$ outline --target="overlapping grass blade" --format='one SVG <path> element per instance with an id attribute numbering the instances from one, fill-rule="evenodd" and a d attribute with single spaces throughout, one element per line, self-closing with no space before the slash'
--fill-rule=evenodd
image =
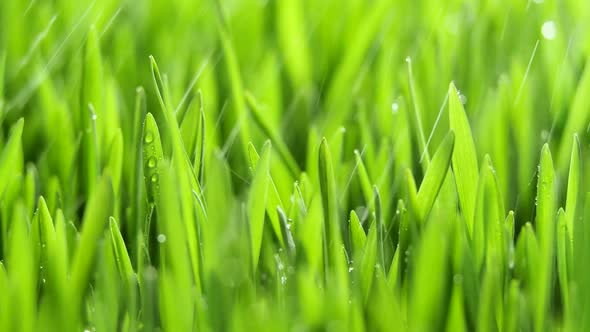
<path id="1" fill-rule="evenodd" d="M 445 137 L 445 138 L 433 156 L 432 161 L 424 176 L 416 197 L 419 218 L 423 220 L 427 217 L 434 204 L 440 189 L 448 172 L 453 152 L 455 137 L 454 132 L 450 131 Z"/>

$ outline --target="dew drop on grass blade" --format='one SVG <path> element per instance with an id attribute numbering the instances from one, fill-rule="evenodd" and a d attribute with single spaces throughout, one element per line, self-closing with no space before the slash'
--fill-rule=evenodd
<path id="1" fill-rule="evenodd" d="M 144 123 L 142 139 L 142 150 L 143 168 L 148 202 L 157 204 L 159 200 L 159 164 L 163 158 L 162 144 L 161 143 L 159 130 L 155 120 L 151 113 L 147 113 Z"/>

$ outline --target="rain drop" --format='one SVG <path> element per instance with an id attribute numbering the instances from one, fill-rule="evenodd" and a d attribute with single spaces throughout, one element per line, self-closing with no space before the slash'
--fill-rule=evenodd
<path id="1" fill-rule="evenodd" d="M 462 104 L 465 105 L 467 102 L 467 98 L 464 94 L 460 93 L 459 94 L 459 98 Z"/>
<path id="2" fill-rule="evenodd" d="M 354 269 L 354 267 L 350 266 L 348 269 L 348 271 L 349 273 L 353 271 Z"/>
<path id="3" fill-rule="evenodd" d="M 151 182 L 152 182 L 154 183 L 158 181 L 158 176 L 157 174 L 153 174 L 151 177 Z"/>
<path id="4" fill-rule="evenodd" d="M 555 23 L 552 21 L 548 21 L 544 22 L 541 28 L 541 32 L 544 38 L 548 40 L 552 40 L 555 39 L 557 33 L 557 29 Z"/>
<path id="5" fill-rule="evenodd" d="M 146 133 L 146 134 L 144 138 L 145 143 L 149 143 L 153 142 L 153 134 L 150 132 Z"/>
<path id="6" fill-rule="evenodd" d="M 391 108 L 392 108 L 392 112 L 393 114 L 397 114 L 399 109 L 399 106 L 397 102 L 393 102 L 395 103 L 392 103 Z"/>
<path id="7" fill-rule="evenodd" d="M 286 285 L 287 277 L 283 275 L 282 277 L 281 275 L 281 282 L 284 286 L 285 283 Z"/>
<path id="8" fill-rule="evenodd" d="M 148 160 L 148 166 L 149 168 L 153 168 L 155 167 L 157 162 L 155 157 L 150 157 Z"/>
<path id="9" fill-rule="evenodd" d="M 159 234 L 157 237 L 157 241 L 160 243 L 165 243 L 166 241 L 166 236 L 163 234 Z"/>

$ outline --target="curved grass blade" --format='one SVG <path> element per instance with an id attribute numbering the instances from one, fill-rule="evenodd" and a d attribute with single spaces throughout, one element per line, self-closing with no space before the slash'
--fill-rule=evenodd
<path id="1" fill-rule="evenodd" d="M 451 130 L 446 136 L 435 153 L 423 179 L 417 194 L 416 199 L 418 206 L 418 215 L 421 221 L 423 222 L 429 214 L 434 204 L 440 189 L 448 172 L 453 152 L 455 136 L 453 131 Z"/>
<path id="2" fill-rule="evenodd" d="M 198 107 L 194 101 L 191 101 L 187 107 L 186 115 L 178 122 L 183 143 L 184 143 L 184 147 L 191 161 L 194 161 L 196 156 L 197 150 L 197 141 L 201 135 L 200 130 L 200 115 L 197 110 L 197 106 Z M 196 173 L 198 174 L 198 170 Z"/>
<path id="3" fill-rule="evenodd" d="M 367 204 L 372 204 L 373 198 L 373 192 L 370 179 L 366 169 L 359 151 L 355 149 L 354 153 L 355 157 L 355 163 L 360 182 L 362 192 L 364 197 Z"/>
<path id="4" fill-rule="evenodd" d="M 455 132 L 456 144 L 453 154 L 452 161 L 453 171 L 460 203 L 467 222 L 469 234 L 473 234 L 473 224 L 475 209 L 475 199 L 477 191 L 479 171 L 475 146 L 468 120 L 457 90 L 454 84 L 450 82 L 449 91 L 449 116 L 451 129 Z"/>
<path id="5" fill-rule="evenodd" d="M 218 20 L 218 32 L 224 56 L 230 88 L 233 107 L 235 115 L 240 127 L 240 142 L 242 146 L 244 157 L 247 157 L 247 144 L 251 138 L 250 125 L 247 119 L 247 109 L 244 94 L 244 90 L 242 78 L 240 72 L 239 61 L 229 34 L 225 26 Z"/>
<path id="6" fill-rule="evenodd" d="M 202 184 L 203 182 L 205 164 L 205 155 L 206 133 L 206 127 L 205 114 L 203 106 L 202 94 L 200 90 L 198 91 L 199 101 L 199 121 L 197 131 L 196 145 L 195 149 L 194 162 L 196 168 L 197 166 L 196 175 L 197 173 L 199 183 Z"/>
<path id="7" fill-rule="evenodd" d="M 269 184 L 269 191 L 266 202 L 266 212 L 271 222 L 274 231 L 281 244 L 284 244 L 285 239 L 281 230 L 282 225 L 279 217 L 276 212 L 277 207 L 283 208 L 280 196 L 270 173 L 270 168 L 269 170 L 268 178 Z M 248 146 L 250 167 L 254 175 L 260 158 L 253 144 L 250 142 Z M 267 141 L 268 144 L 271 144 L 270 141 Z M 272 149 L 272 144 L 270 146 Z"/>
<path id="8" fill-rule="evenodd" d="M 254 97 L 250 92 L 245 94 L 247 104 L 253 119 L 264 133 L 273 143 L 279 155 L 289 170 L 294 179 L 298 178 L 301 171 L 289 149 L 281 137 L 273 130 L 271 125 L 267 123 L 263 114 Z"/>
<path id="9" fill-rule="evenodd" d="M 119 230 L 119 227 L 116 221 L 113 217 L 109 217 L 109 226 L 111 238 L 111 246 L 112 250 L 121 279 L 129 286 L 134 274 L 130 258 L 126 247 L 125 242 Z"/>

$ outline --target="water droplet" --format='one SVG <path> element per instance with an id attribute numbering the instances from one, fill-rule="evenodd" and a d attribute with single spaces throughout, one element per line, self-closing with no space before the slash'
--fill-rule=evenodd
<path id="1" fill-rule="evenodd" d="M 409 56 L 408 55 L 405 59 L 406 62 L 409 63 L 411 62 L 411 57 Z"/>
<path id="2" fill-rule="evenodd" d="M 348 269 L 348 271 L 349 273 L 353 271 L 354 269 L 354 267 L 350 266 Z"/>
<path id="3" fill-rule="evenodd" d="M 151 177 L 151 182 L 152 182 L 154 183 L 158 181 L 158 176 L 157 174 L 153 174 Z"/>
<path id="4" fill-rule="evenodd" d="M 145 143 L 149 143 L 153 142 L 153 134 L 150 132 L 146 133 L 146 134 L 144 138 Z"/>
<path id="5" fill-rule="evenodd" d="M 91 118 L 94 122 L 97 118 L 97 116 L 94 112 L 91 116 Z"/>
<path id="6" fill-rule="evenodd" d="M 284 266 L 280 261 L 277 266 L 278 270 L 281 271 L 284 269 Z"/>
<path id="7" fill-rule="evenodd" d="M 156 165 L 157 161 L 155 157 L 150 157 L 148 160 L 148 167 L 150 168 L 154 168 Z"/>
<path id="8" fill-rule="evenodd" d="M 557 33 L 557 29 L 555 23 L 552 21 L 548 21 L 544 22 L 541 28 L 541 32 L 544 38 L 548 40 L 552 40 L 555 39 Z"/>
<path id="9" fill-rule="evenodd" d="M 397 114 L 399 109 L 399 106 L 397 102 L 393 102 L 395 103 L 392 103 L 391 108 L 392 108 L 392 112 L 393 114 Z"/>
<path id="10" fill-rule="evenodd" d="M 292 225 L 287 223 L 287 229 L 289 229 L 290 231 L 291 226 Z"/>
<path id="11" fill-rule="evenodd" d="M 159 234 L 157 237 L 157 241 L 160 243 L 165 243 L 166 241 L 166 236 L 163 234 Z"/>
<path id="12" fill-rule="evenodd" d="M 462 104 L 465 105 L 467 102 L 467 97 L 463 94 L 459 92 L 459 98 Z"/>
<path id="13" fill-rule="evenodd" d="M 281 282 L 284 286 L 285 283 L 286 285 L 287 277 L 283 275 L 282 277 L 281 275 Z"/>

